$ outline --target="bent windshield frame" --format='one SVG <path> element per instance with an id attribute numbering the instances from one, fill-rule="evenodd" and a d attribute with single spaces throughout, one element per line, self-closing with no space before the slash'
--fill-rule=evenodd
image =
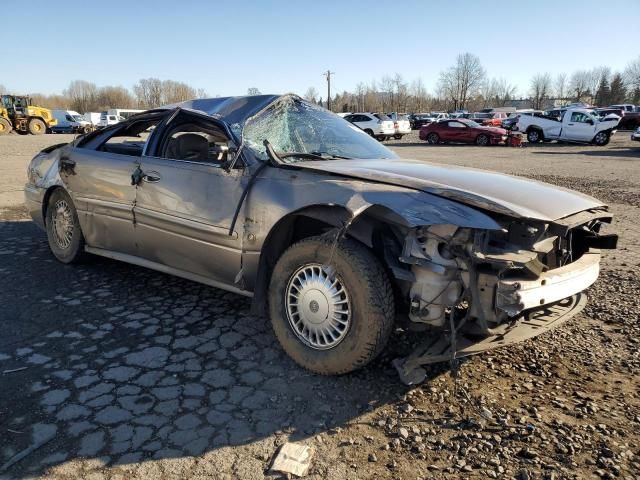
<path id="1" fill-rule="evenodd" d="M 267 140 L 278 154 L 298 153 L 311 154 L 322 152 L 326 160 L 336 159 L 390 159 L 399 158 L 396 154 L 371 137 L 358 127 L 319 106 L 309 103 L 294 95 L 283 96 L 258 114 L 247 121 L 242 130 L 242 144 L 260 160 L 267 161 L 268 157 L 263 141 Z M 305 159 L 290 155 L 285 161 L 290 164 Z"/>

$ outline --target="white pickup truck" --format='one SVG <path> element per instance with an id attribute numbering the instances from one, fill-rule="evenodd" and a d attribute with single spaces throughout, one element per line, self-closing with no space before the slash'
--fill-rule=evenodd
<path id="1" fill-rule="evenodd" d="M 540 141 L 550 141 L 555 140 L 582 143 L 592 143 L 599 146 L 603 146 L 607 144 L 618 125 L 620 118 L 616 116 L 608 116 L 601 120 L 593 109 L 576 108 L 563 111 L 559 117 L 545 116 L 536 116 L 523 115 L 519 117 L 515 130 L 527 134 L 527 138 L 530 143 L 536 143 Z"/>

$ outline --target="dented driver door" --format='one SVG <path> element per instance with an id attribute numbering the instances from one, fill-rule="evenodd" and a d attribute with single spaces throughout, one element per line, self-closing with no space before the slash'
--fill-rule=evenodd
<path id="1" fill-rule="evenodd" d="M 183 112 L 173 123 L 162 127 L 164 132 L 158 132 L 161 138 L 157 143 L 153 156 L 143 156 L 140 164 L 141 178 L 138 184 L 134 211 L 135 235 L 139 255 L 148 260 L 204 279 L 233 286 L 241 268 L 241 232 L 230 230 L 235 209 L 242 193 L 243 169 L 224 170 L 222 162 L 218 160 L 224 141 L 216 141 L 219 128 L 210 118 L 197 118 L 190 124 L 192 112 Z"/>

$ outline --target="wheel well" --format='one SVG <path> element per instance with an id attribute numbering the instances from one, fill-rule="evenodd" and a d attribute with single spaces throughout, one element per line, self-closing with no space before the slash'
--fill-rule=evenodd
<path id="1" fill-rule="evenodd" d="M 58 189 L 62 189 L 62 187 L 58 185 L 54 185 L 54 186 L 48 188 L 43 197 L 42 208 L 43 223 L 46 227 L 47 209 L 49 201 L 49 200 L 54 191 Z"/>
<path id="2" fill-rule="evenodd" d="M 280 256 L 292 245 L 305 238 L 323 234 L 329 231 L 341 228 L 348 224 L 351 217 L 350 213 L 345 207 L 331 206 L 315 206 L 291 213 L 279 221 L 273 226 L 262 247 L 254 289 L 254 294 L 252 304 L 252 312 L 258 314 L 266 311 L 268 292 L 268 287 L 272 272 Z M 370 208 L 371 213 L 365 212 L 358 216 L 348 228 L 345 236 L 352 238 L 370 249 L 390 275 L 389 279 L 393 278 L 385 258 L 385 249 L 389 243 L 384 241 L 383 237 L 393 237 L 389 221 L 401 220 L 383 209 Z M 382 215 L 386 215 L 386 221 L 382 219 Z"/>

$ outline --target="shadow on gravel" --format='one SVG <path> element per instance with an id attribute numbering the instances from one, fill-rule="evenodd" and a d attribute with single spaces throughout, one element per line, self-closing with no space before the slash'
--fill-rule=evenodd
<path id="1" fill-rule="evenodd" d="M 455 147 L 462 147 L 460 148 L 469 147 L 481 148 L 494 147 L 500 147 L 504 148 L 506 145 L 497 145 L 479 146 L 474 144 L 460 143 L 450 143 L 430 144 L 426 142 L 409 142 L 399 143 L 389 142 L 385 142 L 384 145 L 388 147 L 400 148 L 407 147 L 417 147 L 422 146 L 430 148 Z"/>
<path id="2" fill-rule="evenodd" d="M 601 157 L 612 157 L 627 158 L 640 159 L 640 148 L 628 148 L 623 147 L 609 148 L 605 147 L 597 150 L 590 150 L 575 152 L 551 151 L 535 151 L 534 154 L 547 155 L 581 155 Z"/>
<path id="3" fill-rule="evenodd" d="M 32 222 L 0 222 L 0 427 L 0 475 L 7 472 L 15 476 L 42 475 L 49 467 L 81 458 L 95 458 L 107 465 L 135 464 L 146 460 L 194 456 L 229 445 L 244 445 L 284 432 L 294 441 L 340 426 L 383 404 L 394 403 L 406 390 L 389 364 L 405 344 L 398 333 L 384 357 L 357 374 L 328 378 L 310 374 L 297 367 L 281 350 L 266 319 L 251 315 L 247 298 L 137 267 L 96 257 L 81 265 L 62 265 L 50 255 L 44 234 Z M 433 368 L 431 378 L 441 374 L 445 369 Z"/>

